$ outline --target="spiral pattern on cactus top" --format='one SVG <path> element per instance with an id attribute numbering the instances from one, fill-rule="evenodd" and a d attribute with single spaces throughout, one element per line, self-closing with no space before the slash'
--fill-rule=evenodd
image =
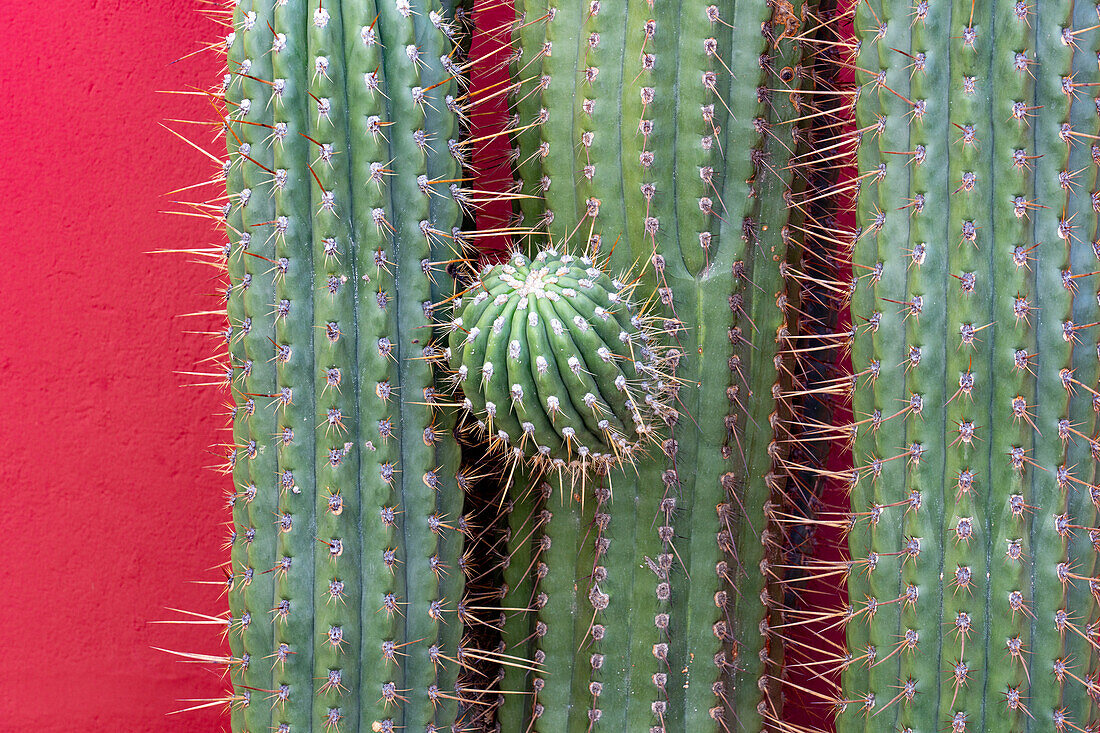
<path id="1" fill-rule="evenodd" d="M 516 252 L 506 263 L 486 267 L 479 279 L 456 301 L 451 327 L 450 358 L 455 384 L 463 390 L 463 407 L 472 415 L 474 427 L 494 446 L 549 468 L 576 470 L 605 467 L 633 460 L 639 447 L 655 438 L 654 419 L 665 411 L 664 398 L 669 389 L 669 359 L 663 352 L 647 319 L 628 299 L 629 288 L 599 269 L 592 260 L 547 249 L 530 259 Z"/>

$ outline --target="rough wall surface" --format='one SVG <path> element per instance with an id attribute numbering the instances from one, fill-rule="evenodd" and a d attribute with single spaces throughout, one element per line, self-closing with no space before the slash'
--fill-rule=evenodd
<path id="1" fill-rule="evenodd" d="M 168 192 L 207 177 L 211 164 L 157 124 L 167 117 L 210 119 L 209 108 L 201 98 L 161 94 L 216 75 L 212 57 L 171 62 L 218 34 L 214 24 L 198 14 L 196 0 L 165 0 L 155 3 L 83 0 L 55 0 L 49 3 L 4 3 L 0 13 L 0 130 L 6 143 L 0 172 L 3 265 L 0 274 L 0 541 L 0 731 L 169 733 L 219 730 L 220 709 L 167 717 L 165 713 L 185 706 L 179 698 L 217 697 L 222 686 L 216 675 L 153 650 L 150 646 L 218 653 L 219 630 L 212 626 L 153 625 L 152 619 L 180 618 L 165 606 L 217 614 L 221 588 L 187 582 L 220 578 L 224 480 L 204 467 L 217 462 L 209 444 L 222 439 L 221 393 L 216 389 L 183 389 L 180 384 L 204 380 L 176 375 L 212 351 L 213 340 L 183 332 L 209 330 L 215 320 L 177 316 L 220 306 L 211 296 L 213 271 L 171 255 L 146 255 L 148 251 L 201 245 L 221 235 L 202 220 L 158 213 L 173 208 Z M 205 129 L 179 124 L 199 140 L 208 137 Z"/>

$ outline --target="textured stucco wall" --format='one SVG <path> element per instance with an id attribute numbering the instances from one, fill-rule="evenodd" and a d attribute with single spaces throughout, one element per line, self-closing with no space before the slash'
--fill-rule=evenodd
<path id="1" fill-rule="evenodd" d="M 197 14 L 197 0 L 162 0 L 150 3 L 116 0 L 52 0 L 44 3 L 0 2 L 0 134 L 5 143 L 0 162 L 0 612 L 0 732 L 62 733 L 220 731 L 220 710 L 165 717 L 185 699 L 220 695 L 218 675 L 155 651 L 150 646 L 219 653 L 220 628 L 152 624 L 153 620 L 179 617 L 166 606 L 217 614 L 220 588 L 189 582 L 221 577 L 225 481 L 204 467 L 216 463 L 210 444 L 223 439 L 220 393 L 215 389 L 184 389 L 179 374 L 213 351 L 214 341 L 183 331 L 208 329 L 211 320 L 178 318 L 181 313 L 217 308 L 210 268 L 187 264 L 184 257 L 143 253 L 210 242 L 219 235 L 206 222 L 159 213 L 173 207 L 168 192 L 208 177 L 212 164 L 158 125 L 165 117 L 211 117 L 203 99 L 158 93 L 217 78 L 213 57 L 171 62 L 221 33 L 214 22 Z M 209 130 L 176 124 L 207 141 Z"/>

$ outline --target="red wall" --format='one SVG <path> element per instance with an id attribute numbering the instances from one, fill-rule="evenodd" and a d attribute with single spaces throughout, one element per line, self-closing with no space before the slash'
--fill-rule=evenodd
<path id="1" fill-rule="evenodd" d="M 220 588 L 191 583 L 220 578 L 224 479 L 204 467 L 215 462 L 209 446 L 222 438 L 221 394 L 215 389 L 180 388 L 191 379 L 176 375 L 209 354 L 215 342 L 183 331 L 204 329 L 210 322 L 178 315 L 213 308 L 211 269 L 186 263 L 184 256 L 144 254 L 152 250 L 202 245 L 219 237 L 204 221 L 159 213 L 172 207 L 168 191 L 209 176 L 209 162 L 158 125 L 165 118 L 210 116 L 199 98 L 156 93 L 216 79 L 214 58 L 171 62 L 219 34 L 214 22 L 197 14 L 198 0 L 165 0 L 143 3 L 114 0 L 55 0 L 33 3 L 2 0 L 0 35 L 0 132 L 5 143 L 0 170 L 0 467 L 0 731 L 25 733 L 218 731 L 218 710 L 166 717 L 183 699 L 219 696 L 222 683 L 216 674 L 153 650 L 151 646 L 219 653 L 220 628 L 153 624 L 176 616 L 166 606 L 215 614 L 221 609 Z"/>

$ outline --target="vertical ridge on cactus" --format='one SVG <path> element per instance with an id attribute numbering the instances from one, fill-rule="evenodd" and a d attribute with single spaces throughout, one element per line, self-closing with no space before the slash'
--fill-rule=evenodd
<path id="1" fill-rule="evenodd" d="M 300 640 L 314 637 L 316 609 L 321 600 L 313 591 L 317 572 L 310 561 L 316 542 L 306 529 L 316 526 L 318 508 L 312 499 L 318 491 L 314 465 L 318 442 L 311 427 L 315 422 L 315 379 L 305 355 L 313 351 L 317 342 L 313 288 L 312 207 L 308 169 L 310 151 L 306 145 L 274 145 L 270 141 L 270 168 L 281 173 L 272 200 L 278 216 L 286 217 L 285 232 L 274 240 L 275 263 L 239 254 L 242 259 L 253 260 L 266 271 L 276 263 L 288 262 L 286 276 L 274 278 L 276 307 L 275 340 L 281 350 L 275 362 L 278 378 L 277 391 L 292 390 L 291 397 L 280 404 L 282 434 L 276 433 L 278 472 L 279 517 L 290 517 L 290 530 L 278 532 L 279 545 L 274 562 L 278 600 L 292 604 L 276 629 L 271 668 L 280 670 L 279 685 L 286 684 L 296 695 L 287 707 L 285 722 L 291 729 L 308 728 L 313 714 L 300 692 L 313 689 L 314 649 Z M 257 78 L 285 79 L 288 86 L 299 91 L 307 86 L 308 71 L 304 60 L 307 50 L 302 7 L 290 5 L 259 22 L 271 21 L 277 38 L 285 39 L 286 49 L 278 53 L 266 53 L 266 49 L 256 48 L 250 56 L 265 55 L 270 65 L 270 77 L 260 70 L 249 73 Z M 273 111 L 268 123 L 286 122 L 287 132 L 308 130 L 308 111 L 301 105 L 287 105 Z M 272 132 L 266 128 L 253 128 L 266 138 Z M 274 119 L 275 112 L 281 112 L 279 121 Z M 253 232 L 258 239 L 262 230 Z"/>
<path id="2" fill-rule="evenodd" d="M 229 249 L 227 301 L 234 410 L 232 575 L 229 594 L 233 730 L 457 730 L 463 726 L 458 677 L 463 640 L 462 484 L 452 416 L 441 410 L 433 373 L 444 352 L 433 339 L 432 303 L 448 298 L 454 287 L 444 266 L 459 255 L 461 218 L 460 72 L 450 36 L 458 34 L 439 2 L 321 2 L 240 0 L 233 9 L 225 86 Z"/>
<path id="3" fill-rule="evenodd" d="M 254 229 L 258 223 L 274 220 L 274 201 L 261 193 L 264 165 L 271 171 L 271 150 L 264 140 L 264 129 L 246 125 L 235 141 L 239 164 L 230 176 L 241 184 L 230 191 L 234 219 L 238 216 L 240 281 L 233 283 L 240 320 L 233 325 L 232 339 L 237 342 L 238 360 L 237 414 L 248 417 L 239 421 L 243 440 L 238 458 L 242 476 L 236 499 L 241 505 L 241 520 L 234 543 L 241 545 L 241 563 L 234 567 L 234 592 L 239 593 L 240 615 L 234 615 L 231 632 L 241 639 L 242 726 L 255 729 L 265 724 L 262 701 L 253 706 L 250 698 L 275 689 L 272 670 L 259 657 L 273 652 L 273 575 L 263 572 L 274 566 L 277 535 L 271 518 L 276 515 L 277 467 L 275 451 L 265 449 L 276 431 L 273 405 L 268 404 L 279 394 L 266 335 L 274 332 L 274 284 L 262 259 L 243 256 L 244 249 L 274 261 L 274 241 L 260 243 Z M 246 27 L 260 20 L 259 14 L 242 12 L 236 33 L 226 40 L 230 56 L 239 67 L 247 63 L 249 77 L 255 62 L 257 74 L 263 74 L 265 61 L 270 75 L 270 62 L 259 47 L 258 32 L 247 36 Z M 241 118 L 252 112 L 252 105 L 267 96 L 264 85 L 242 75 L 237 77 L 239 97 L 233 98 L 227 87 L 227 106 L 232 103 L 231 117 Z M 257 161 L 257 165 L 244 165 L 247 156 Z M 257 115 L 263 107 L 257 103 Z"/>
<path id="4" fill-rule="evenodd" d="M 1096 82 L 1096 6 L 1058 2 L 976 5 L 960 1 L 949 4 L 870 2 L 855 13 L 860 42 L 858 66 L 866 75 L 857 106 L 860 190 L 854 263 L 858 280 L 851 307 L 859 329 L 853 346 L 857 482 L 852 491 L 849 645 L 837 730 L 1091 730 L 1097 725 L 1094 623 L 1097 607 L 1095 567 L 1097 358 L 1096 238 Z"/>

